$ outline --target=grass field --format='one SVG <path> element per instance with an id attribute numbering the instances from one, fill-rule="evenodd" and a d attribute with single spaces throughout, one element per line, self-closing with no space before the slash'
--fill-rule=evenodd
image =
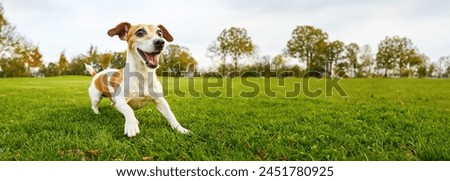
<path id="1" fill-rule="evenodd" d="M 152 104 L 135 112 L 142 132 L 136 137 L 131 139 L 123 135 L 124 117 L 109 105 L 109 100 L 103 100 L 100 106 L 101 115 L 95 115 L 91 110 L 87 90 L 91 77 L 78 77 L 29 78 L 0 79 L 0 160 L 450 160 L 450 80 L 424 79 L 342 79 L 339 83 L 349 96 L 339 96 L 335 90 L 333 96 L 322 95 L 316 98 L 310 98 L 302 94 L 294 98 L 285 98 L 284 93 L 292 88 L 293 82 L 301 82 L 301 79 L 285 79 L 287 87 L 275 87 L 276 97 L 270 97 L 262 93 L 255 96 L 240 97 L 239 92 L 252 90 L 239 83 L 239 79 L 232 79 L 233 89 L 214 88 L 225 92 L 232 90 L 233 94 L 210 97 L 204 95 L 179 97 L 174 94 L 173 82 L 180 81 L 181 90 L 186 90 L 189 80 L 195 82 L 195 90 L 202 90 L 202 79 L 169 79 L 167 99 L 173 111 L 181 124 L 193 132 L 189 135 L 183 135 L 173 131 Z M 311 90 L 325 87 L 325 80 L 310 79 Z M 264 79 L 250 79 L 259 85 L 263 85 Z M 279 79 L 271 79 L 270 83 L 277 83 Z"/>

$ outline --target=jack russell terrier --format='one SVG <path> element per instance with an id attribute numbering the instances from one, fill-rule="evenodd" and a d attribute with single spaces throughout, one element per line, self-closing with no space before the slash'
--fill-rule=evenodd
<path id="1" fill-rule="evenodd" d="M 175 117 L 163 95 L 162 87 L 156 75 L 156 70 L 158 67 L 158 62 L 159 54 L 163 51 L 165 40 L 171 43 L 174 39 L 163 25 L 145 25 L 141 24 L 132 26 L 129 22 L 123 22 L 108 31 L 107 34 L 112 37 L 116 35 L 122 40 L 128 42 L 126 64 L 123 69 L 107 69 L 100 72 L 96 73 L 92 66 L 85 64 L 87 70 L 94 77 L 88 90 L 91 101 L 92 109 L 94 113 L 99 114 L 98 105 L 103 96 L 109 98 L 112 102 L 111 104 L 125 116 L 124 134 L 129 137 L 135 137 L 139 132 L 138 121 L 135 116 L 134 111 L 145 106 L 151 101 L 156 104 L 156 108 L 168 121 L 171 127 L 181 133 L 188 135 L 189 131 L 181 126 Z"/>

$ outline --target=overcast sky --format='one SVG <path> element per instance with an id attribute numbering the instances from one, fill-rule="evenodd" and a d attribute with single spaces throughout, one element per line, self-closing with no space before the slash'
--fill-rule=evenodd
<path id="1" fill-rule="evenodd" d="M 128 21 L 132 24 L 162 24 L 170 31 L 174 38 L 174 44 L 178 44 L 189 48 L 190 52 L 203 68 L 211 66 L 210 60 L 205 55 L 207 46 L 218 36 L 223 29 L 233 26 L 245 28 L 255 44 L 260 48 L 260 54 L 273 56 L 282 52 L 290 38 L 293 29 L 299 25 L 311 25 L 328 33 L 330 41 L 341 40 L 347 44 L 354 42 L 360 45 L 369 44 L 372 48 L 372 52 L 376 53 L 378 43 L 386 36 L 400 35 L 410 38 L 420 51 L 426 54 L 433 62 L 442 56 L 450 56 L 450 0 L 442 0 L 323 0 L 229 0 L 225 1 L 215 0 L 186 0 L 182 1 L 160 0 L 156 1 L 146 0 L 121 1 L 117 0 L 2 0 L 7 19 L 16 26 L 18 32 L 40 47 L 46 63 L 57 60 L 61 51 L 65 50 L 67 56 L 72 57 L 86 52 L 91 44 L 97 46 L 100 52 L 107 51 L 123 51 L 126 47 L 125 42 L 120 41 L 117 37 L 111 38 L 106 34 L 107 30 L 124 21 Z"/>

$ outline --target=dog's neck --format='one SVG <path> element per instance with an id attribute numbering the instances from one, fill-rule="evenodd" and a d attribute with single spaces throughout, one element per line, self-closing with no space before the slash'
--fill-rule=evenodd
<path id="1" fill-rule="evenodd" d="M 146 66 L 140 59 L 141 58 L 139 54 L 136 52 L 132 50 L 128 49 L 127 51 L 127 55 L 126 64 L 124 68 L 130 71 L 131 72 L 136 72 L 140 73 L 145 77 L 147 77 L 148 74 L 155 74 L 156 70 L 155 72 L 156 69 L 151 69 Z"/>

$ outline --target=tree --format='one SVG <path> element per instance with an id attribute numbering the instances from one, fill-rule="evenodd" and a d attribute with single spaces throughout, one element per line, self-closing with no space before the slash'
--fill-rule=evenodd
<path id="1" fill-rule="evenodd" d="M 321 71 L 322 67 L 322 62 L 320 62 L 324 60 L 323 56 L 324 48 L 327 44 L 326 42 L 328 38 L 328 34 L 324 32 L 320 29 L 318 29 L 312 26 L 298 26 L 293 30 L 291 39 L 287 41 L 287 48 L 285 53 L 295 58 L 299 58 L 301 62 L 302 61 L 306 61 L 308 71 Z"/>
<path id="2" fill-rule="evenodd" d="M 220 48 L 218 44 L 217 46 L 217 41 L 213 41 L 207 48 L 206 56 L 210 58 L 212 62 L 213 60 L 214 62 L 214 57 L 219 57 L 220 61 L 219 72 L 222 72 L 222 76 L 226 75 L 225 74 L 226 67 L 226 54 L 225 50 L 221 49 Z"/>
<path id="3" fill-rule="evenodd" d="M 28 43 L 24 43 L 26 44 L 19 45 L 16 47 L 16 51 L 18 58 L 18 59 L 22 60 L 25 64 L 27 69 L 26 69 L 28 74 L 32 73 L 31 72 L 31 68 L 34 67 L 32 68 L 40 67 L 40 66 L 42 63 L 42 55 L 40 52 L 38 47 L 34 47 L 34 46 Z"/>
<path id="4" fill-rule="evenodd" d="M 9 61 L 13 61 L 14 59 L 16 66 L 18 61 L 22 62 L 21 63 L 21 65 L 25 66 L 25 69 L 13 69 L 12 71 L 21 71 L 23 70 L 23 72 L 19 73 L 12 73 L 16 76 L 29 76 L 30 74 L 30 68 L 29 63 L 30 57 L 29 53 L 31 48 L 27 42 L 23 42 L 16 45 L 14 48 L 13 54 L 9 57 Z"/>
<path id="5" fill-rule="evenodd" d="M 165 48 L 165 51 L 161 54 L 160 59 L 160 69 L 166 71 L 174 71 L 179 70 L 179 67 L 175 67 L 178 62 L 179 62 L 179 58 L 180 54 L 184 51 L 187 51 L 187 48 L 179 45 L 173 44 L 171 44 Z"/>
<path id="6" fill-rule="evenodd" d="M 176 76 L 180 76 L 180 72 L 195 72 L 197 63 L 195 59 L 191 56 L 188 49 L 179 45 L 174 44 L 170 44 L 172 45 L 167 46 L 165 51 L 162 53 L 160 63 L 161 68 L 160 66 L 161 71 L 166 71 L 170 73 L 170 72 L 174 71 L 176 75 Z"/>
<path id="7" fill-rule="evenodd" d="M 422 65 L 426 67 L 427 63 L 429 62 L 429 58 L 424 54 L 415 53 L 411 55 L 410 56 L 407 61 L 407 69 L 405 68 L 403 72 L 407 72 L 406 74 L 402 74 L 409 77 L 412 77 L 415 71 L 417 71 L 419 66 L 423 66 Z"/>
<path id="8" fill-rule="evenodd" d="M 337 40 L 330 43 L 328 43 L 325 49 L 326 52 L 325 53 L 328 61 L 332 61 L 333 63 L 337 64 L 337 61 L 343 58 L 343 57 L 342 53 L 344 52 L 344 48 L 345 44 L 341 41 Z"/>
<path id="9" fill-rule="evenodd" d="M 374 72 L 373 68 L 375 64 L 375 60 L 372 53 L 370 45 L 366 44 L 367 45 L 363 45 L 361 49 L 361 53 L 359 57 L 359 59 L 361 62 L 360 70 L 358 71 L 363 72 L 360 74 L 367 76 L 371 76 Z"/>
<path id="10" fill-rule="evenodd" d="M 278 72 L 278 70 L 282 68 L 282 67 L 285 63 L 285 58 L 281 55 L 277 55 L 273 58 L 272 63 L 275 67 L 275 71 Z"/>
<path id="11" fill-rule="evenodd" d="M 61 52 L 58 62 L 58 66 L 59 72 L 58 70 L 59 75 L 64 75 L 68 73 L 66 72 L 68 67 L 69 67 L 69 63 L 65 55 L 65 50 Z"/>
<path id="12" fill-rule="evenodd" d="M 87 58 L 86 56 L 81 54 L 72 59 L 66 71 L 67 74 L 70 75 L 88 75 L 88 74 L 85 67 L 84 63 L 85 63 Z"/>
<path id="13" fill-rule="evenodd" d="M 40 67 L 42 64 L 42 54 L 40 52 L 38 47 L 34 47 L 32 51 L 30 53 L 30 58 L 28 63 L 29 65 L 29 67 Z"/>
<path id="14" fill-rule="evenodd" d="M 114 55 L 111 53 L 102 53 L 104 54 L 100 54 L 99 57 L 98 62 L 102 70 L 109 68 L 110 65 L 112 61 Z"/>
<path id="15" fill-rule="evenodd" d="M 183 70 L 187 72 L 195 72 L 197 63 L 196 61 L 191 55 L 188 51 L 182 51 L 179 56 L 179 60 L 178 65 L 179 63 L 180 70 Z"/>
<path id="16" fill-rule="evenodd" d="M 15 32 L 15 27 L 8 22 L 4 15 L 4 10 L 2 5 L 0 2 L 0 59 L 4 59 L 10 57 L 15 48 L 15 47 L 18 43 L 17 36 Z"/>
<path id="17" fill-rule="evenodd" d="M 419 55 L 417 48 L 414 47 L 412 42 L 409 38 L 396 36 L 391 37 L 387 37 L 379 43 L 378 47 L 378 51 L 376 57 L 378 67 L 385 69 L 385 76 L 387 76 L 387 71 L 398 67 L 399 74 L 401 75 L 402 71 L 406 66 L 417 65 L 421 64 L 418 62 L 423 61 L 424 57 Z"/>
<path id="18" fill-rule="evenodd" d="M 234 67 L 235 71 L 238 71 L 238 62 L 240 58 L 247 55 L 251 55 L 254 51 L 254 45 L 250 37 L 247 33 L 247 30 L 243 28 L 232 27 L 228 29 L 224 29 L 216 40 L 216 42 L 214 42 L 208 47 L 208 51 L 215 55 L 220 56 L 225 59 L 228 55 L 232 60 Z"/>
<path id="19" fill-rule="evenodd" d="M 124 67 L 126 60 L 126 51 L 122 52 L 114 52 L 113 55 L 110 65 L 113 68 L 120 69 Z"/>
<path id="20" fill-rule="evenodd" d="M 437 60 L 436 69 L 437 73 L 439 78 L 443 76 L 444 76 L 445 72 L 446 72 L 450 65 L 450 56 L 442 56 L 444 57 L 440 57 L 438 61 Z"/>
<path id="21" fill-rule="evenodd" d="M 330 68 L 337 66 L 339 59 L 340 61 L 343 57 L 342 52 L 343 54 L 345 44 L 341 41 L 337 40 L 332 42 L 325 44 L 327 45 L 323 48 L 318 48 L 323 50 L 323 52 L 325 59 L 323 60 L 325 64 L 326 65 L 327 65 L 326 62 L 331 62 L 331 66 Z M 328 71 L 332 71 L 330 72 L 326 72 L 327 76 L 334 76 L 335 72 L 334 74 L 332 70 L 325 70 Z"/>
<path id="22" fill-rule="evenodd" d="M 223 65 L 225 64 L 220 64 L 217 69 L 219 73 L 220 72 L 223 72 L 221 73 L 228 71 L 228 70 L 232 70 L 233 69 L 233 65 L 231 64 L 227 64 Z M 227 75 L 221 74 L 220 77 L 224 77 Z"/>
<path id="23" fill-rule="evenodd" d="M 99 57 L 97 49 L 97 47 L 93 45 L 91 45 L 87 53 L 87 62 L 85 63 L 92 65 L 95 71 L 96 70 L 98 72 L 102 70 L 103 70 L 102 67 L 99 62 Z"/>
<path id="24" fill-rule="evenodd" d="M 293 66 L 288 70 L 290 71 L 295 75 L 293 76 L 300 77 L 303 75 L 302 72 L 302 71 L 299 65 L 295 65 Z"/>
<path id="25" fill-rule="evenodd" d="M 358 61 L 359 45 L 355 43 L 350 43 L 349 45 L 345 46 L 345 48 L 346 52 L 345 57 L 349 62 L 349 63 L 352 67 L 352 72 L 353 76 L 351 77 L 356 77 L 356 72 L 358 65 Z"/>
<path id="26" fill-rule="evenodd" d="M 0 65 L 3 71 L 3 73 L 2 74 L 8 77 L 22 77 L 27 76 L 29 75 L 26 69 L 25 62 L 17 58 L 10 58 L 8 59 L 0 60 Z"/>
<path id="27" fill-rule="evenodd" d="M 335 74 L 336 74 L 340 77 L 348 77 L 348 75 L 346 75 L 346 72 L 348 72 L 350 65 L 348 61 L 342 61 L 338 63 L 334 68 Z"/>
<path id="28" fill-rule="evenodd" d="M 253 65 L 254 66 L 249 66 L 247 69 L 247 71 L 250 71 L 257 72 L 257 75 L 254 76 L 260 76 L 260 72 L 264 71 L 265 66 L 266 62 L 265 61 L 260 55 L 260 51 L 259 47 L 255 45 L 254 48 L 254 50 L 251 56 L 250 57 L 251 61 Z M 248 69 L 249 68 L 251 69 Z"/>
<path id="29" fill-rule="evenodd" d="M 53 62 L 49 63 L 46 70 L 47 70 L 45 74 L 45 76 L 55 76 L 60 75 L 60 71 L 59 66 L 55 63 L 51 63 Z"/>
<path id="30" fill-rule="evenodd" d="M 446 76 L 447 78 L 450 77 L 450 62 L 447 62 L 446 71 Z"/>
<path id="31" fill-rule="evenodd" d="M 114 52 L 113 55 L 110 65 L 113 68 L 120 69 L 124 67 L 126 62 L 126 51 L 122 51 L 124 52 Z"/>
<path id="32" fill-rule="evenodd" d="M 265 71 L 262 73 L 264 77 L 268 78 L 272 76 L 273 76 L 271 72 L 270 67 L 271 57 L 268 55 L 263 56 L 261 58 L 262 63 L 263 61 L 264 66 L 263 70 Z"/>
<path id="33" fill-rule="evenodd" d="M 38 73 L 45 76 L 47 71 L 47 69 L 46 65 L 42 63 L 39 68 L 39 72 Z"/>
<path id="34" fill-rule="evenodd" d="M 268 67 L 270 68 L 270 64 L 269 66 L 267 66 L 267 58 L 271 58 L 268 56 L 260 56 L 259 49 L 260 48 L 256 46 L 255 45 L 253 54 L 249 57 L 249 62 L 251 62 L 251 63 L 246 65 L 242 68 L 241 69 L 241 77 L 260 77 L 264 75 L 265 75 L 265 69 Z M 231 65 L 231 69 L 233 69 L 232 67 Z"/>
<path id="35" fill-rule="evenodd" d="M 436 64 L 435 63 L 431 63 L 428 67 L 427 69 L 426 76 L 429 77 L 433 77 L 433 74 L 436 70 Z"/>
<path id="36" fill-rule="evenodd" d="M 417 71 L 419 78 L 422 78 L 426 76 L 427 72 L 427 66 L 425 64 L 421 64 L 423 65 L 418 66 L 418 71 Z"/>
<path id="37" fill-rule="evenodd" d="M 37 46 L 35 46 L 24 38 L 15 32 L 15 27 L 7 21 L 4 15 L 4 10 L 2 4 L 0 4 L 0 61 L 5 75 L 10 76 L 30 76 L 30 67 L 39 67 L 41 60 L 42 56 L 38 50 Z"/>

